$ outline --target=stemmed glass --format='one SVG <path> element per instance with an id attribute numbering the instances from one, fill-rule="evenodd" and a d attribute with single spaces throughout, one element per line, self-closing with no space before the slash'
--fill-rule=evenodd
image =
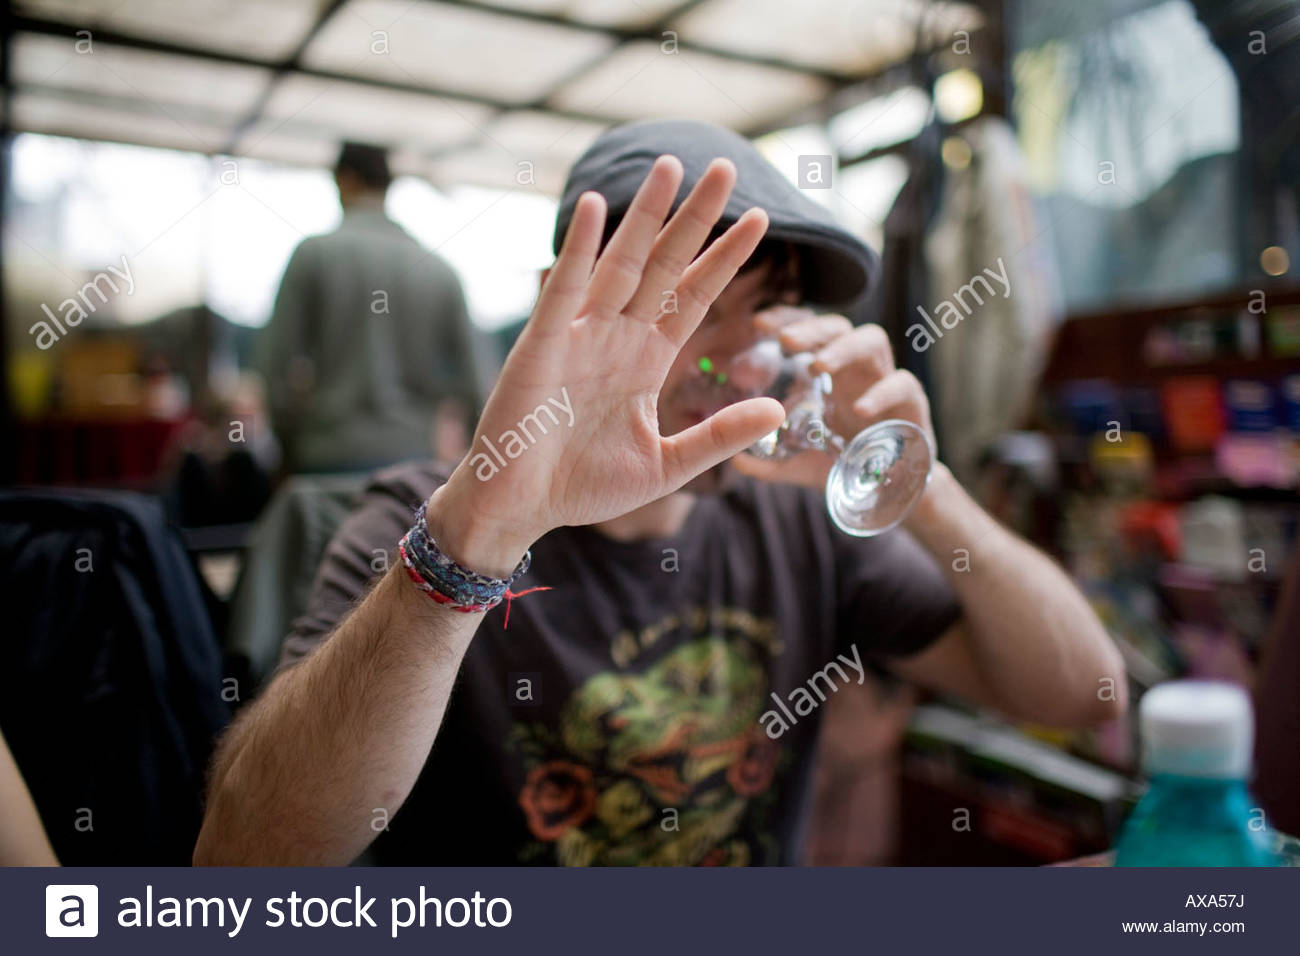
<path id="1" fill-rule="evenodd" d="M 828 476 L 825 493 L 828 512 L 836 526 L 846 534 L 864 538 L 889 531 L 905 519 L 925 491 L 934 458 L 934 448 L 926 431 L 909 421 L 894 418 L 873 424 L 847 441 L 825 424 L 833 403 L 830 375 L 810 372 L 813 356 L 809 353 L 785 355 L 775 337 L 765 337 L 727 362 L 728 373 L 716 371 L 708 358 L 700 360 L 700 372 L 726 380 L 746 397 L 770 396 L 781 402 L 787 414 L 783 424 L 747 449 L 756 458 L 782 460 L 812 449 L 838 455 Z"/>

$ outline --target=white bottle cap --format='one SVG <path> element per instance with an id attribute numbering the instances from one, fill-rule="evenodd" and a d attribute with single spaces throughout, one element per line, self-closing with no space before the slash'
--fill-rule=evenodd
<path id="1" fill-rule="evenodd" d="M 1214 778 L 1246 778 L 1251 767 L 1253 740 L 1253 714 L 1250 698 L 1240 686 L 1224 682 L 1196 680 L 1177 680 L 1160 684 L 1147 691 L 1140 701 L 1140 730 L 1143 743 L 1144 766 L 1147 773 Z"/>

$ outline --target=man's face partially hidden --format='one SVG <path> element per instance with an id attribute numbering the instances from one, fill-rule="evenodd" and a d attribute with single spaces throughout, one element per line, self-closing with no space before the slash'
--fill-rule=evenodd
<path id="1" fill-rule="evenodd" d="M 765 286 L 771 264 L 764 264 L 734 278 L 714 302 L 703 321 L 681 351 L 670 369 L 659 397 L 658 414 L 661 435 L 673 435 L 704 420 L 724 406 L 753 396 L 743 381 L 732 379 L 720 384 L 715 374 L 708 374 L 700 370 L 701 358 L 707 358 L 714 368 L 726 370 L 733 357 L 751 346 L 761 337 L 753 319 L 757 313 L 777 303 L 797 303 L 797 294 L 789 292 L 773 297 Z M 715 493 L 722 490 L 734 473 L 725 461 L 693 479 L 682 489 L 696 493 Z"/>

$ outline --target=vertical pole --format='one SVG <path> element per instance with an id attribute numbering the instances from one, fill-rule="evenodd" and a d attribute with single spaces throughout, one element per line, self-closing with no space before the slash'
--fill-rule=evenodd
<path id="1" fill-rule="evenodd" d="M 10 378 L 10 319 L 8 305 L 4 243 L 0 240 L 0 486 L 15 484 L 18 477 L 17 432 Z M 12 0 L 4 0 L 0 12 L 0 94 L 3 98 L 3 111 L 0 117 L 0 226 L 7 222 L 13 139 L 10 123 L 12 108 L 11 62 L 12 58 Z"/>

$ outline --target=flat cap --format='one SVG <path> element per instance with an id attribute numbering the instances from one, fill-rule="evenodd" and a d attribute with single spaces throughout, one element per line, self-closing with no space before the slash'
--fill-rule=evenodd
<path id="1" fill-rule="evenodd" d="M 657 156 L 667 153 L 679 158 L 685 173 L 672 209 L 678 208 L 715 157 L 727 157 L 737 169 L 737 181 L 718 224 L 725 226 L 737 220 L 749 207 L 760 206 L 769 215 L 768 239 L 787 240 L 799 247 L 802 254 L 804 301 L 811 304 L 840 307 L 857 302 L 876 281 L 879 270 L 879 256 L 863 242 L 838 224 L 826 209 L 808 197 L 767 160 L 752 143 L 734 131 L 710 123 L 688 120 L 651 120 L 622 124 L 603 132 L 572 166 L 561 198 L 552 247 L 558 255 L 579 195 L 591 189 L 605 196 L 610 222 L 622 217 Z"/>

